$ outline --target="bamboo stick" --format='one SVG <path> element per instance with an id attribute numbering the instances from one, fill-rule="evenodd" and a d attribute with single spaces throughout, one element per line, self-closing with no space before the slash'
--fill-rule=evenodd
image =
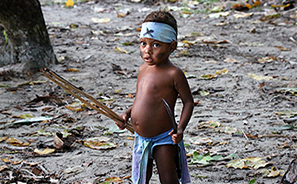
<path id="1" fill-rule="evenodd" d="M 122 120 L 117 114 L 110 109 L 106 106 L 95 99 L 90 95 L 85 93 L 63 78 L 59 76 L 59 75 L 52 71 L 48 69 L 46 69 L 47 72 L 48 70 L 50 74 L 51 74 L 57 79 L 63 83 L 71 89 L 81 94 L 92 101 L 93 102 L 101 108 L 106 112 L 117 118 L 120 118 L 119 120 Z"/>
<path id="2" fill-rule="evenodd" d="M 106 106 L 100 102 L 98 101 L 90 95 L 86 93 L 85 93 L 69 82 L 65 79 L 61 77 L 57 74 L 54 72 L 47 69 L 41 70 L 43 69 L 39 70 L 49 79 L 66 91 L 78 99 L 83 103 L 87 105 L 88 107 L 93 109 L 111 119 L 118 123 L 123 124 L 124 120 L 117 114 Z M 134 130 L 132 124 L 128 121 L 126 128 L 127 129 L 132 133 L 134 133 Z M 95 104 L 96 105 L 93 105 L 89 102 L 78 95 L 75 93 L 78 93 L 85 97 L 89 100 Z M 49 72 L 49 74 L 48 75 L 45 71 Z"/>

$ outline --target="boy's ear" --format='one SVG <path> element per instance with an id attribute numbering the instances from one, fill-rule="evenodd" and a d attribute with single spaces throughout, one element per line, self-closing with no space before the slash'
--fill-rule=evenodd
<path id="1" fill-rule="evenodd" d="M 170 43 L 170 51 L 173 52 L 177 47 L 177 41 L 174 41 Z"/>

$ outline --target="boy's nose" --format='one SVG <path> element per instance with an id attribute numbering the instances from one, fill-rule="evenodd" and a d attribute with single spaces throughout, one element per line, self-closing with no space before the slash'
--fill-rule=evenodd
<path id="1" fill-rule="evenodd" d="M 152 52 L 152 50 L 150 46 L 148 45 L 147 45 L 144 50 L 145 52 L 146 53 L 151 54 Z"/>

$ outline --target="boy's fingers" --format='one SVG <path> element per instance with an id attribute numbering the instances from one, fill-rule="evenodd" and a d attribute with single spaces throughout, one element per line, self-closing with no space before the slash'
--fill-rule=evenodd
<path id="1" fill-rule="evenodd" d="M 125 123 L 120 125 L 119 123 L 115 122 L 115 124 L 120 128 L 118 129 L 122 130 L 126 128 L 126 124 Z"/>
<path id="2" fill-rule="evenodd" d="M 169 135 L 173 135 L 174 134 L 174 130 L 172 130 L 169 134 Z"/>

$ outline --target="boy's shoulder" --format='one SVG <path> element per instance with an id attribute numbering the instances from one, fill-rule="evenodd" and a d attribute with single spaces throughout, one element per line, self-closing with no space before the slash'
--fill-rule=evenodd
<path id="1" fill-rule="evenodd" d="M 170 71 L 173 72 L 174 75 L 184 75 L 184 73 L 182 69 L 177 66 L 173 64 L 171 68 L 170 66 Z"/>
<path id="2" fill-rule="evenodd" d="M 145 68 L 147 67 L 146 63 L 142 63 L 144 64 L 141 64 L 139 68 L 139 72 Z"/>

